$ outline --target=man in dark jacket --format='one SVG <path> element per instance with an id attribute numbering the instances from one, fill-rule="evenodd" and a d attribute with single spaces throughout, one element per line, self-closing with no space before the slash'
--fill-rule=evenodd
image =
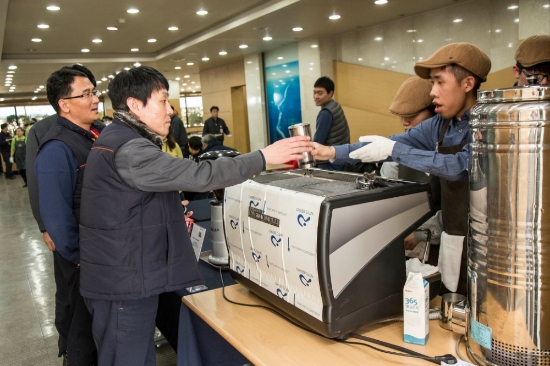
<path id="1" fill-rule="evenodd" d="M 187 132 L 182 120 L 178 115 L 178 111 L 171 106 L 173 113 L 171 117 L 171 121 L 170 132 L 172 136 L 176 142 L 180 147 L 183 152 L 189 139 L 188 138 Z"/>
<path id="2" fill-rule="evenodd" d="M 8 131 L 8 125 L 9 124 L 5 123 L 1 125 L 0 138 L 0 152 L 4 161 L 6 169 L 5 174 L 6 179 L 15 179 L 14 174 L 12 170 L 12 164 L 10 161 L 10 152 L 12 136 Z"/>
<path id="3" fill-rule="evenodd" d="M 100 365 L 155 365 L 153 335 L 159 294 L 203 283 L 184 221 L 184 214 L 178 190 L 192 190 L 203 191 L 236 184 L 260 173 L 265 165 L 299 159 L 302 151 L 313 151 L 307 137 L 297 137 L 280 141 L 261 150 L 232 159 L 220 159 L 198 163 L 185 159 L 175 159 L 161 150 L 162 140 L 168 134 L 172 110 L 168 102 L 168 82 L 159 71 L 142 66 L 121 72 L 111 81 L 109 94 L 115 113 L 113 122 L 95 143 L 88 158 L 82 193 L 82 204 L 80 228 L 81 268 L 81 292 L 93 317 L 93 334 L 97 345 Z"/>
<path id="4" fill-rule="evenodd" d="M 227 150 L 232 151 L 236 151 L 236 149 L 223 145 L 215 136 L 211 134 L 207 134 L 202 137 L 202 143 L 203 147 L 202 152 L 204 153 L 212 151 Z"/>
<path id="5" fill-rule="evenodd" d="M 66 348 L 68 365 L 96 365 L 97 356 L 92 336 L 91 317 L 79 292 L 80 272 L 80 257 L 78 224 L 80 216 L 80 194 L 84 169 L 89 150 L 100 132 L 91 126 L 98 117 L 98 94 L 90 77 L 90 72 L 83 72 L 81 67 L 64 67 L 52 74 L 47 80 L 47 96 L 50 103 L 57 113 L 57 119 L 42 140 L 34 166 L 36 177 L 38 183 L 40 216 L 46 230 L 55 246 L 54 254 L 60 274 L 61 280 L 68 289 L 69 318 L 63 319 L 68 327 L 68 334 L 62 335 L 60 330 L 60 354 L 62 342 L 61 337 L 66 336 Z"/>
<path id="6" fill-rule="evenodd" d="M 218 117 L 219 112 L 219 108 L 216 106 L 211 106 L 210 111 L 212 116 L 205 121 L 203 130 L 202 135 L 204 136 L 208 134 L 212 134 L 216 136 L 223 145 L 224 138 L 224 134 L 229 136 L 230 138 L 231 134 L 224 120 Z"/>

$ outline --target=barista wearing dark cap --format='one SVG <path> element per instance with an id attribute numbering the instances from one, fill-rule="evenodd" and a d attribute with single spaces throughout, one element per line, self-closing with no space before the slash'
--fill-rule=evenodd
<path id="1" fill-rule="evenodd" d="M 516 65 L 513 66 L 513 72 L 517 81 L 517 86 L 523 86 L 529 84 L 527 80 L 531 76 L 536 80 L 535 84 L 544 85 L 550 84 L 549 78 L 550 70 L 550 35 L 537 35 L 526 38 L 518 47 L 515 54 Z"/>
<path id="2" fill-rule="evenodd" d="M 443 226 L 438 265 L 442 274 L 442 281 L 446 287 L 442 292 L 455 291 L 465 295 L 467 291 L 467 251 L 465 237 L 467 233 L 469 198 L 468 169 L 470 164 L 469 131 L 468 123 L 470 114 L 469 110 L 476 104 L 476 93 L 481 83 L 485 81 L 491 67 L 491 62 L 488 56 L 475 45 L 467 43 L 452 43 L 441 48 L 428 58 L 415 64 L 415 73 L 423 79 L 429 79 L 432 83 L 431 95 L 435 109 L 436 115 L 404 133 L 387 138 L 380 136 L 365 136 L 360 138 L 360 142 L 371 142 L 367 145 L 361 143 L 330 147 L 314 144 L 319 159 L 332 159 L 336 162 L 348 162 L 349 158 L 361 160 L 365 162 L 380 161 L 389 158 L 408 167 L 438 176 L 441 184 L 441 199 Z"/>

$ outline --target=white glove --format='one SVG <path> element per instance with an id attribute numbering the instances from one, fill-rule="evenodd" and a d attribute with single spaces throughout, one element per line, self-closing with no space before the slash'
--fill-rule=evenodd
<path id="1" fill-rule="evenodd" d="M 14 163 L 14 158 L 12 157 L 10 157 L 9 160 L 10 163 Z"/>
<path id="2" fill-rule="evenodd" d="M 360 137 L 359 142 L 370 142 L 369 144 L 361 148 L 350 153 L 350 158 L 359 159 L 364 162 L 374 162 L 384 160 L 391 156 L 395 142 L 387 138 L 380 136 L 372 135 Z"/>

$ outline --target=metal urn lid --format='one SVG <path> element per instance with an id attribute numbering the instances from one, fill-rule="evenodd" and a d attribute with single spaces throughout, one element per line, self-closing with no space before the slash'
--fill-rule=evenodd
<path id="1" fill-rule="evenodd" d="M 480 91 L 479 90 L 477 102 L 480 104 L 494 103 L 509 102 L 516 102 L 535 101 L 550 100 L 550 86 L 532 85 L 522 86 Z"/>
<path id="2" fill-rule="evenodd" d="M 232 158 L 241 155 L 241 153 L 237 151 L 231 150 L 220 150 L 216 151 L 211 151 L 200 155 L 199 158 L 200 161 L 207 160 L 214 160 L 223 157 L 230 157 Z"/>

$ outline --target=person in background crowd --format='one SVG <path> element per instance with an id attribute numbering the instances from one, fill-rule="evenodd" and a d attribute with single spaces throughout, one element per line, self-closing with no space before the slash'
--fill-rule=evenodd
<path id="1" fill-rule="evenodd" d="M 202 138 L 198 136 L 191 136 L 187 145 L 187 147 L 184 151 L 184 158 L 192 160 L 198 163 L 199 161 L 199 155 L 202 154 Z"/>
<path id="2" fill-rule="evenodd" d="M 520 86 L 528 85 L 527 78 L 531 77 L 536 80 L 535 84 L 544 85 L 550 84 L 549 76 L 550 72 L 550 35 L 535 35 L 527 38 L 520 43 L 515 53 L 516 64 L 512 68 L 515 78 L 518 80 L 516 84 Z"/>
<path id="3" fill-rule="evenodd" d="M 334 82 L 329 78 L 324 76 L 316 80 L 314 87 L 314 99 L 315 105 L 321 107 L 321 109 L 317 117 L 316 124 L 316 130 L 313 141 L 323 145 L 338 145 L 350 143 L 350 132 L 347 120 L 341 107 L 333 98 L 334 94 Z M 335 164 L 325 161 L 318 161 L 316 166 L 322 169 L 335 170 L 343 170 L 343 164 Z"/>
<path id="4" fill-rule="evenodd" d="M 171 119 L 170 133 L 175 141 L 179 146 L 182 151 L 185 149 L 185 146 L 188 142 L 188 137 L 187 132 L 182 120 L 178 115 L 178 111 L 172 106 L 171 106 L 173 113 Z"/>
<path id="5" fill-rule="evenodd" d="M 25 131 L 21 126 L 15 129 L 16 136 L 12 139 L 11 144 L 10 163 L 16 163 L 19 173 L 23 179 L 24 183 L 23 187 L 27 187 L 26 166 L 26 142 Z"/>
<path id="6" fill-rule="evenodd" d="M 93 333 L 98 349 L 99 365 L 155 365 L 155 350 L 153 338 L 159 294 L 203 283 L 188 234 L 178 190 L 206 191 L 240 183 L 261 172 L 267 164 L 275 164 L 302 157 L 304 151 L 313 151 L 308 137 L 296 137 L 279 141 L 261 150 L 230 159 L 222 158 L 197 164 L 187 159 L 174 159 L 161 151 L 162 139 L 168 135 L 172 110 L 168 102 L 168 81 L 160 72 L 150 67 L 142 66 L 121 71 L 110 83 L 109 94 L 114 110 L 114 120 L 95 143 L 89 155 L 83 184 L 80 231 L 81 237 L 81 292 L 93 317 Z"/>
<path id="7" fill-rule="evenodd" d="M 444 231 L 441 235 L 438 263 L 444 286 L 439 293 L 456 292 L 467 296 L 467 243 L 465 239 L 468 229 L 469 189 L 468 173 L 470 161 L 470 137 L 468 124 L 471 108 L 476 104 L 477 92 L 481 83 L 485 81 L 492 65 L 489 57 L 473 44 L 459 42 L 443 46 L 428 58 L 415 64 L 414 69 L 417 75 L 425 79 L 430 79 L 433 85 L 431 92 L 436 115 L 404 133 L 387 138 L 379 136 L 363 136 L 358 144 L 328 147 L 316 144 L 317 157 L 345 162 L 351 158 L 368 162 L 385 160 L 389 157 L 398 163 L 439 177 L 441 188 L 441 211 Z"/>
<path id="8" fill-rule="evenodd" d="M 204 136 L 208 134 L 212 134 L 217 137 L 222 145 L 224 141 L 224 134 L 230 137 L 231 133 L 228 128 L 224 120 L 218 117 L 219 111 L 219 107 L 215 106 L 210 107 L 211 117 L 205 121 L 203 130 L 202 135 Z"/>
<path id="9" fill-rule="evenodd" d="M 203 153 L 214 151 L 226 150 L 231 151 L 236 151 L 236 149 L 223 145 L 215 136 L 211 134 L 207 134 L 202 137 L 202 147 Z"/>
<path id="10" fill-rule="evenodd" d="M 180 147 L 176 142 L 171 134 L 171 132 L 169 132 L 167 136 L 163 140 L 162 151 L 167 153 L 177 158 L 182 158 L 184 157 L 182 151 Z"/>
<path id="11" fill-rule="evenodd" d="M 10 161 L 10 154 L 12 135 L 8 131 L 8 122 L 0 125 L 1 130 L 0 133 L 0 153 L 4 162 L 5 166 L 5 175 L 6 179 L 16 179 L 12 170 L 12 164 Z"/>

